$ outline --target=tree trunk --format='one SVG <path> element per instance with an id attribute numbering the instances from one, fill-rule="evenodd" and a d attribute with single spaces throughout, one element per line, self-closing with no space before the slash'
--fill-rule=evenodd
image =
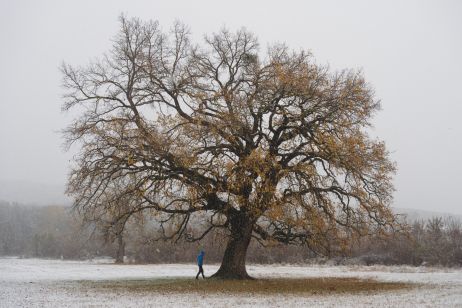
<path id="1" fill-rule="evenodd" d="M 228 241 L 224 254 L 220 268 L 212 277 L 222 279 L 252 279 L 247 273 L 245 264 L 247 251 L 251 238 L 253 226 L 253 223 L 251 219 L 247 214 L 238 214 L 230 217 L 231 235 Z"/>
<path id="2" fill-rule="evenodd" d="M 116 259 L 115 263 L 116 263 L 120 264 L 124 262 L 125 247 L 125 243 L 123 241 L 123 237 L 122 233 L 120 233 L 117 235 L 117 239 L 118 245 L 116 255 Z"/>

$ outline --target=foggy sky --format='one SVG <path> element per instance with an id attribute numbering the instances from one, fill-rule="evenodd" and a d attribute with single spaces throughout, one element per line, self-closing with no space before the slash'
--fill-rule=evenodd
<path id="1" fill-rule="evenodd" d="M 200 40 L 204 34 L 215 31 L 224 26 L 232 30 L 244 27 L 258 35 L 262 49 L 269 43 L 282 42 L 293 48 L 310 50 L 318 63 L 329 64 L 332 69 L 362 69 L 366 78 L 375 88 L 377 98 L 381 99 L 383 110 L 375 117 L 373 134 L 385 141 L 398 166 L 394 206 L 462 214 L 462 205 L 459 194 L 462 189 L 462 61 L 462 1 L 183 1 L 0 1 L 0 183 L 39 183 L 64 188 L 72 152 L 63 153 L 60 131 L 70 122 L 71 116 L 60 112 L 62 89 L 59 68 L 62 61 L 74 65 L 84 65 L 110 48 L 112 38 L 118 29 L 118 16 L 122 13 L 144 19 L 157 19 L 165 30 L 177 19 L 189 25 L 195 39 Z M 20 188 L 17 197 L 21 197 Z"/>

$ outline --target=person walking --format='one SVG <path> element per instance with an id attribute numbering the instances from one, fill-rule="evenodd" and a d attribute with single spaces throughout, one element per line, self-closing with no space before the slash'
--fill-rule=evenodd
<path id="1" fill-rule="evenodd" d="M 196 279 L 198 279 L 199 275 L 202 274 L 203 279 L 205 279 L 203 267 L 203 260 L 205 253 L 202 249 L 197 257 L 197 262 L 199 269 L 199 271 L 196 276 Z"/>

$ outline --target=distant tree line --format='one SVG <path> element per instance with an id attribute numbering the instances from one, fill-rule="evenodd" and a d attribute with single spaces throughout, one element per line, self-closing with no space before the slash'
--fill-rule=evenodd
<path id="1" fill-rule="evenodd" d="M 46 206 L 42 207 L 17 204 L 4 202 L 0 202 L 0 255 L 9 256 L 39 257 L 50 258 L 83 259 L 88 258 L 96 254 L 105 254 L 110 252 L 104 249 L 103 241 L 97 236 L 93 235 L 89 226 L 83 228 L 81 220 L 70 212 L 70 208 L 61 206 Z"/>
<path id="2" fill-rule="evenodd" d="M 351 254 L 364 263 L 369 264 L 379 263 L 388 264 L 432 265 L 453 266 L 462 266 L 462 226 L 461 221 L 455 218 L 448 217 L 448 218 L 435 217 L 425 220 L 418 220 L 410 223 L 408 234 L 393 234 L 386 240 L 382 240 L 375 238 L 364 238 L 356 245 L 352 249 Z"/>
<path id="3" fill-rule="evenodd" d="M 92 223 L 85 223 L 80 216 L 74 214 L 69 207 L 57 206 L 38 207 L 0 202 L 0 255 L 5 256 L 76 259 L 89 259 L 100 256 L 110 256 L 115 258 L 123 253 L 126 262 L 147 263 L 169 263 L 194 262 L 198 249 L 205 249 L 208 263 L 220 263 L 225 249 L 225 235 L 217 231 L 209 234 L 202 241 L 190 243 L 184 237 L 176 243 L 162 240 L 154 241 L 157 228 L 148 217 L 128 222 L 120 234 L 109 234 L 106 227 Z M 246 260 L 251 263 L 294 263 L 327 262 L 338 264 L 388 264 L 462 266 L 462 225 L 459 220 L 451 218 L 433 218 L 428 220 L 415 221 L 409 225 L 409 234 L 391 234 L 386 237 L 366 237 L 351 242 L 347 250 L 332 249 L 332 254 L 328 257 L 318 257 L 316 253 L 304 247 L 271 243 L 265 248 L 256 240 L 252 240 Z M 185 234 L 191 234 L 195 230 L 189 229 Z"/>

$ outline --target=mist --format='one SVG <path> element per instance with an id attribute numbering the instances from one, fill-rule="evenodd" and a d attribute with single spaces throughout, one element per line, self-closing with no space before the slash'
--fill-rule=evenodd
<path id="1" fill-rule="evenodd" d="M 269 43 L 284 42 L 293 49 L 309 49 L 319 63 L 328 64 L 333 69 L 360 69 L 375 90 L 377 98 L 381 100 L 382 108 L 373 121 L 374 128 L 372 134 L 385 141 L 398 168 L 394 181 L 396 190 L 394 200 L 395 207 L 447 212 L 462 214 L 458 193 L 462 177 L 462 123 L 459 118 L 462 111 L 462 95 L 460 91 L 462 63 L 462 37 L 460 33 L 462 26 L 462 3 L 455 1 L 391 1 L 383 2 L 357 1 L 292 1 L 282 4 L 278 1 L 235 1 L 225 7 L 214 1 L 187 2 L 133 1 L 81 1 L 72 3 L 59 1 L 1 1 L 0 6 L 0 37 L 4 45 L 0 50 L 0 184 L 0 200 L 47 204 L 71 202 L 64 195 L 65 184 L 76 148 L 64 151 L 60 131 L 67 126 L 74 115 L 61 112 L 62 96 L 60 64 L 64 61 L 73 65 L 84 65 L 110 49 L 112 39 L 118 28 L 118 16 L 123 13 L 129 16 L 158 20 L 164 29 L 168 29 L 176 19 L 188 24 L 197 42 L 205 34 L 225 26 L 233 30 L 244 27 L 258 35 L 263 50 Z M 39 187 L 54 187 L 48 190 Z M 41 192 L 33 196 L 32 191 Z"/>

